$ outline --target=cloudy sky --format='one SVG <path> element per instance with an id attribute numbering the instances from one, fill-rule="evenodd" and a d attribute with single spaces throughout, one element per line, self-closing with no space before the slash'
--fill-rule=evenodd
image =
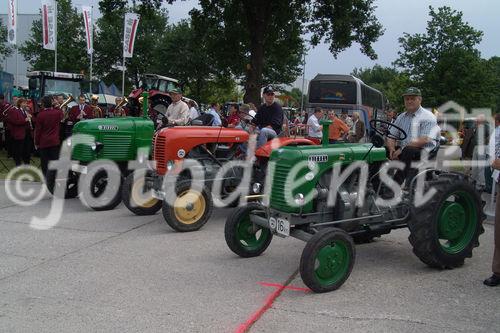
<path id="1" fill-rule="evenodd" d="M 374 2 L 377 7 L 376 15 L 385 30 L 384 35 L 373 45 L 378 55 L 378 59 L 373 61 L 359 52 L 359 47 L 355 45 L 341 53 L 336 60 L 331 56 L 326 45 L 321 45 L 309 51 L 306 57 L 306 80 L 310 79 L 318 73 L 350 73 L 354 67 L 370 67 L 377 64 L 388 66 L 396 59 L 399 48 L 397 40 L 404 32 L 412 34 L 425 32 L 428 16 L 428 5 L 436 7 L 446 5 L 463 12 L 464 20 L 475 28 L 484 32 L 483 40 L 479 47 L 483 57 L 488 58 L 494 56 L 500 56 L 500 45 L 498 36 L 500 32 L 500 1 L 494 0 L 444 0 L 440 1 L 434 0 L 406 1 L 396 0 L 378 0 Z M 174 22 L 188 17 L 189 10 L 199 2 L 195 0 L 178 1 L 171 5 L 164 5 L 169 11 L 170 22 Z M 19 0 L 19 13 L 38 13 L 38 8 L 33 8 L 33 3 L 38 1 Z M 97 8 L 98 0 L 73 0 L 74 5 L 90 4 Z M 0 6 L 0 13 L 6 13 L 7 1 L 1 1 Z"/>

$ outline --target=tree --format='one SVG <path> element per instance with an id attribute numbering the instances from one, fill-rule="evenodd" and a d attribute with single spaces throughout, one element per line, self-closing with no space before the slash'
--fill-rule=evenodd
<path id="1" fill-rule="evenodd" d="M 71 0 L 57 0 L 58 9 L 57 24 L 58 25 L 57 48 L 58 59 L 57 68 L 58 71 L 78 73 L 83 72 L 87 72 L 90 64 L 89 58 L 86 52 L 85 41 L 85 34 L 83 24 L 82 17 L 72 5 Z M 30 38 L 20 47 L 20 52 L 30 65 L 32 70 L 54 70 L 54 65 L 55 51 L 43 49 L 42 40 L 42 21 L 40 19 L 33 22 Z"/>
<path id="2" fill-rule="evenodd" d="M 0 61 L 3 61 L 8 56 L 12 53 L 12 49 L 7 42 L 7 27 L 1 23 L 0 26 L 0 40 L 3 42 L 0 42 Z"/>
<path id="3" fill-rule="evenodd" d="M 97 28 L 95 48 L 96 73 L 100 75 L 108 82 L 121 82 L 121 71 L 116 67 L 121 66 L 123 57 L 123 50 L 122 46 L 123 34 L 124 16 L 126 12 L 134 12 L 140 14 L 140 19 L 134 47 L 134 56 L 126 60 L 127 77 L 132 79 L 132 83 L 138 86 L 141 75 L 149 71 L 160 63 L 166 61 L 158 51 L 158 40 L 162 38 L 167 30 L 167 11 L 158 8 L 160 1 L 134 1 L 132 7 L 127 7 L 127 0 L 103 0 L 99 2 L 99 8 L 102 15 L 97 22 Z M 130 85 L 128 81 L 125 89 L 130 89 Z"/>
<path id="4" fill-rule="evenodd" d="M 260 90 L 263 85 L 269 83 L 279 83 L 288 84 L 294 81 L 301 72 L 301 61 L 305 46 L 304 34 L 310 33 L 310 43 L 314 46 L 326 40 L 333 56 L 337 56 L 339 52 L 357 42 L 361 45 L 361 51 L 373 59 L 377 57 L 371 45 L 382 33 L 382 29 L 373 14 L 373 0 L 327 0 L 307 1 L 303 0 L 281 1 L 249 0 L 200 0 L 200 9 L 193 9 L 190 14 L 195 28 L 205 33 L 207 49 L 215 60 L 214 64 L 222 73 L 228 73 L 241 80 L 245 87 L 245 95 L 244 100 L 256 103 L 260 100 Z M 167 0 L 171 3 L 176 0 Z"/>
<path id="5" fill-rule="evenodd" d="M 475 29 L 462 19 L 462 13 L 445 6 L 435 10 L 430 5 L 429 10 L 430 19 L 427 26 L 426 33 L 410 35 L 406 33 L 399 40 L 402 50 L 398 52 L 399 57 L 395 62 L 423 91 L 425 105 L 438 106 L 448 101 L 453 100 L 469 109 L 475 107 L 491 107 L 495 106 L 496 94 L 494 88 L 495 77 L 488 69 L 488 63 L 480 57 L 480 53 L 476 48 L 481 41 L 483 33 Z"/>

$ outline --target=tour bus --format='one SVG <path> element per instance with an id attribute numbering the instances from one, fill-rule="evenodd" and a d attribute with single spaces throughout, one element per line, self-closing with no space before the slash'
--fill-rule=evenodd
<path id="1" fill-rule="evenodd" d="M 310 81 L 309 88 L 307 108 L 308 115 L 312 114 L 316 107 L 320 107 L 325 110 L 334 110 L 339 117 L 342 112 L 346 112 L 351 116 L 354 111 L 359 112 L 361 120 L 364 122 L 366 131 L 365 136 L 370 135 L 372 130 L 369 122 L 372 118 L 385 119 L 385 97 L 381 92 L 363 83 L 360 79 L 350 75 L 328 74 L 318 74 L 314 79 Z"/>

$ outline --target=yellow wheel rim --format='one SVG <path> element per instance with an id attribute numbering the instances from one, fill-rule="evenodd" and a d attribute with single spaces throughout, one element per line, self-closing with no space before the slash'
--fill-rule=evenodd
<path id="1" fill-rule="evenodd" d="M 144 192 L 143 194 L 143 189 L 145 184 L 145 180 L 143 178 L 139 178 L 135 183 L 133 183 L 131 191 L 131 203 L 135 205 L 137 207 L 146 208 L 150 208 L 154 206 L 158 201 L 157 199 L 153 198 L 146 198 Z"/>
<path id="2" fill-rule="evenodd" d="M 174 212 L 176 219 L 180 222 L 184 224 L 192 224 L 197 222 L 204 215 L 206 208 L 206 203 L 205 199 L 201 193 L 197 191 L 191 189 L 183 192 L 178 195 L 174 203 Z"/>

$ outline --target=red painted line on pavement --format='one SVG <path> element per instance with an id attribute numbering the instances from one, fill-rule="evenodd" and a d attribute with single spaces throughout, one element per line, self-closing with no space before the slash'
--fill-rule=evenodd
<path id="1" fill-rule="evenodd" d="M 261 318 L 261 317 L 273 304 L 277 297 L 279 297 L 282 292 L 286 289 L 300 291 L 304 291 L 308 292 L 311 290 L 304 288 L 294 287 L 290 286 L 290 287 L 284 285 L 271 283 L 259 282 L 260 285 L 278 288 L 268 296 L 262 306 L 247 319 L 247 321 L 239 325 L 235 332 L 236 333 L 243 333 L 247 332 L 254 323 Z"/>
<path id="2" fill-rule="evenodd" d="M 311 290 L 307 288 L 298 287 L 292 286 L 285 286 L 280 284 L 264 282 L 259 282 L 260 285 L 265 286 L 272 287 L 283 288 L 288 290 L 299 291 L 310 292 Z"/>

